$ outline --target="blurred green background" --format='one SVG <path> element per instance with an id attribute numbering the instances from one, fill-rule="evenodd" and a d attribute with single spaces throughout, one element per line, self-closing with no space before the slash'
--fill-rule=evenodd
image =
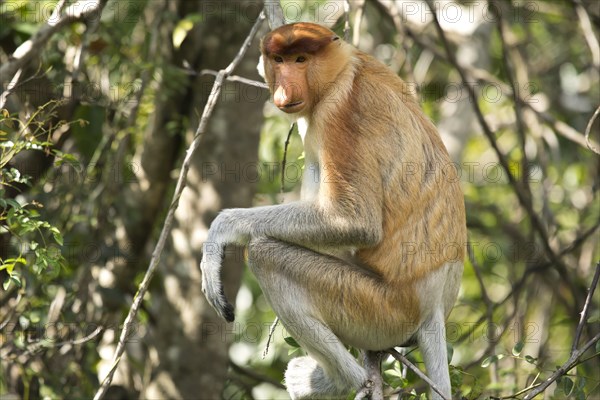
<path id="1" fill-rule="evenodd" d="M 204 70 L 219 71 L 233 59 L 261 9 L 262 2 L 182 0 L 38 1 L 0 1 L 0 53 L 2 90 L 0 128 L 0 395 L 4 399 L 90 399 L 109 368 L 124 319 L 149 261 L 165 217 L 185 152 L 192 139 L 215 77 Z M 447 54 L 426 4 L 420 1 L 349 1 L 349 42 L 380 59 L 414 87 L 425 111 L 437 125 L 460 175 L 466 203 L 471 255 L 466 263 L 462 289 L 447 328 L 453 386 L 457 399 L 520 398 L 569 358 L 576 328 L 600 254 L 599 156 L 585 144 L 584 131 L 600 101 L 599 1 L 460 1 L 434 2 L 452 57 Z M 281 203 L 297 199 L 303 162 L 301 139 L 295 131 L 290 138 L 283 190 L 281 184 L 281 164 L 290 122 L 274 109 L 266 89 L 236 81 L 225 85 L 193 163 L 160 266 L 144 301 L 107 398 L 270 399 L 287 398 L 281 382 L 286 361 L 303 350 L 295 348 L 280 325 L 276 328 L 268 354 L 262 357 L 274 315 L 248 269 L 241 249 L 230 249 L 224 268 L 225 290 L 236 301 L 236 322 L 225 326 L 206 303 L 200 289 L 199 254 L 210 222 L 222 208 Z M 569 372 L 546 390 L 546 398 L 600 399 L 600 346 L 594 345 Z M 281 1 L 287 21 L 320 21 L 344 36 L 344 1 L 289 1 Z M 427 391 L 425 383 L 390 359 L 383 366 L 391 398 L 414 398 Z M 580 344 L 600 332 L 599 293 L 590 304 Z M 258 43 L 256 39 L 235 74 L 257 81 Z M 480 109 L 492 136 L 484 134 L 475 110 Z M 591 126 L 592 145 L 598 147 L 599 122 Z M 419 351 L 411 348 L 408 357 L 421 367 Z M 78 13 L 91 9 L 97 10 L 82 19 Z M 265 22 L 258 36 L 269 31 Z M 467 79 L 462 79 L 453 56 Z M 469 85 L 477 99 L 469 97 Z"/>

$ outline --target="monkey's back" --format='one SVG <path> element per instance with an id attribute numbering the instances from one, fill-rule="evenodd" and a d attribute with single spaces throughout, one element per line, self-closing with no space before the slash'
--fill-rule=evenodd
<path id="1" fill-rule="evenodd" d="M 458 175 L 445 147 L 435 127 L 427 117 L 411 93 L 410 87 L 388 68 L 373 58 L 357 51 L 357 65 L 353 91 L 367 97 L 367 101 L 351 102 L 354 117 L 361 120 L 360 140 L 366 140 L 370 144 L 361 148 L 370 150 L 364 156 L 366 163 L 378 162 L 381 175 L 383 214 L 383 241 L 376 247 L 361 250 L 357 253 L 360 260 L 373 268 L 387 280 L 406 283 L 428 275 L 447 263 L 463 261 L 466 247 L 466 230 L 464 202 Z M 364 74 L 365 69 L 372 73 Z"/>

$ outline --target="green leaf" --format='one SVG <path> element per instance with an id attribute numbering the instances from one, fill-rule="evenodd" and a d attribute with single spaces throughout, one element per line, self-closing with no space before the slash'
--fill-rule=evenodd
<path id="1" fill-rule="evenodd" d="M 13 262 L 6 262 L 1 265 L 0 266 L 0 270 L 2 270 L 6 269 L 9 275 L 11 275 L 15 265 Z"/>
<path id="2" fill-rule="evenodd" d="M 533 364 L 535 365 L 537 361 L 537 358 L 535 358 L 529 355 L 527 355 L 523 358 L 525 358 L 525 361 L 531 364 Z"/>
<path id="3" fill-rule="evenodd" d="M 357 392 L 354 388 L 348 395 L 346 398 L 346 400 L 353 400 L 356 396 L 356 392 Z"/>
<path id="4" fill-rule="evenodd" d="M 300 348 L 301 347 L 296 341 L 293 337 L 285 337 L 284 340 L 286 343 L 292 347 L 296 348 Z"/>
<path id="5" fill-rule="evenodd" d="M 12 274 L 9 278 L 9 280 L 13 283 L 18 287 L 20 288 L 22 285 L 22 283 L 19 275 L 17 274 Z"/>
<path id="6" fill-rule="evenodd" d="M 468 395 L 468 399 L 473 400 L 479 399 L 484 390 L 483 386 L 480 381 L 476 380 L 471 386 L 471 390 Z"/>
<path id="7" fill-rule="evenodd" d="M 515 356 L 519 356 L 522 351 L 524 347 L 524 342 L 522 341 L 520 341 L 516 343 L 512 350 L 512 354 Z"/>
<path id="8" fill-rule="evenodd" d="M 186 37 L 189 31 L 193 28 L 194 24 L 191 20 L 183 19 L 175 26 L 173 33 L 173 39 L 172 37 L 173 44 L 176 49 L 179 49 L 182 43 Z"/>
<path id="9" fill-rule="evenodd" d="M 20 209 L 22 208 L 20 204 L 16 201 L 13 199 L 6 199 L 6 201 L 9 205 L 15 209 Z"/>
<path id="10" fill-rule="evenodd" d="M 564 376 L 563 376 L 561 380 L 561 387 L 563 391 L 567 396 L 571 394 L 575 386 L 574 383 L 570 377 Z"/>
<path id="11" fill-rule="evenodd" d="M 54 232 L 53 235 L 55 242 L 61 246 L 63 246 L 63 238 L 60 232 Z"/>
<path id="12" fill-rule="evenodd" d="M 385 382 L 389 384 L 393 389 L 400 388 L 404 388 L 407 383 L 406 379 L 402 376 L 401 372 L 395 369 L 389 369 L 384 372 L 384 376 Z"/>
<path id="13" fill-rule="evenodd" d="M 293 355 L 297 353 L 300 353 L 301 349 L 302 348 L 290 348 L 288 351 L 288 355 Z"/>
<path id="14" fill-rule="evenodd" d="M 450 364 L 449 368 L 450 378 L 452 387 L 457 388 L 461 387 L 463 382 L 463 374 L 461 369 Z"/>
<path id="15" fill-rule="evenodd" d="M 453 345 L 451 343 L 447 342 L 446 341 L 447 353 L 447 363 L 450 364 L 452 360 L 454 351 Z"/>
<path id="16" fill-rule="evenodd" d="M 504 358 L 506 356 L 503 354 L 499 354 L 497 355 L 493 355 L 484 359 L 481 364 L 481 365 L 483 368 L 487 368 L 489 366 L 493 363 L 495 363 L 500 360 Z"/>
<path id="17" fill-rule="evenodd" d="M 586 322 L 589 323 L 595 323 L 600 322 L 600 313 L 597 314 L 589 317 Z"/>

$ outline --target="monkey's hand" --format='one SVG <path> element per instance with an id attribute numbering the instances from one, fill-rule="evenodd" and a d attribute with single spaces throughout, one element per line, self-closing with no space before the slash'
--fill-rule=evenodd
<path id="1" fill-rule="evenodd" d="M 223 286 L 220 275 L 221 271 L 221 266 L 224 256 L 224 246 L 218 244 L 213 242 L 206 242 L 203 246 L 203 253 L 202 260 L 200 265 L 202 273 L 202 290 L 206 298 L 210 304 L 220 316 L 229 322 L 234 321 L 234 308 L 228 301 L 224 293 Z"/>
<path id="2" fill-rule="evenodd" d="M 227 209 L 220 213 L 210 226 L 207 239 L 203 246 L 203 253 L 202 260 L 200 265 L 202 273 L 202 289 L 204 294 L 208 301 L 220 316 L 229 322 L 234 321 L 234 308 L 228 301 L 224 293 L 223 286 L 221 279 L 221 272 L 222 262 L 225 254 L 224 249 L 227 244 L 234 243 L 243 245 L 247 244 L 250 238 L 250 232 L 249 223 L 244 215 L 245 209 Z"/>

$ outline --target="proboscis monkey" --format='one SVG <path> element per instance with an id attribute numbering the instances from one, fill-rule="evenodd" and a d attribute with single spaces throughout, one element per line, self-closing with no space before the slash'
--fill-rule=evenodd
<path id="1" fill-rule="evenodd" d="M 379 61 L 347 44 L 326 27 L 310 23 L 297 23 L 280 27 L 267 34 L 261 45 L 266 80 L 271 88 L 274 104 L 281 110 L 296 117 L 305 147 L 305 167 L 300 200 L 287 204 L 241 209 L 226 209 L 219 214 L 210 227 L 201 263 L 204 294 L 217 312 L 229 322 L 234 318 L 233 309 L 224 296 L 220 275 L 224 246 L 234 243 L 248 246 L 248 263 L 269 302 L 285 327 L 309 355 L 291 360 L 285 374 L 286 385 L 291 398 L 345 397 L 351 390 L 364 388 L 369 379 L 366 369 L 347 351 L 344 344 L 368 351 L 378 351 L 416 341 L 420 347 L 428 374 L 448 398 L 451 394 L 445 337 L 445 321 L 457 297 L 462 274 L 466 240 L 464 201 L 455 169 L 435 127 L 423 113 L 406 83 Z"/>

